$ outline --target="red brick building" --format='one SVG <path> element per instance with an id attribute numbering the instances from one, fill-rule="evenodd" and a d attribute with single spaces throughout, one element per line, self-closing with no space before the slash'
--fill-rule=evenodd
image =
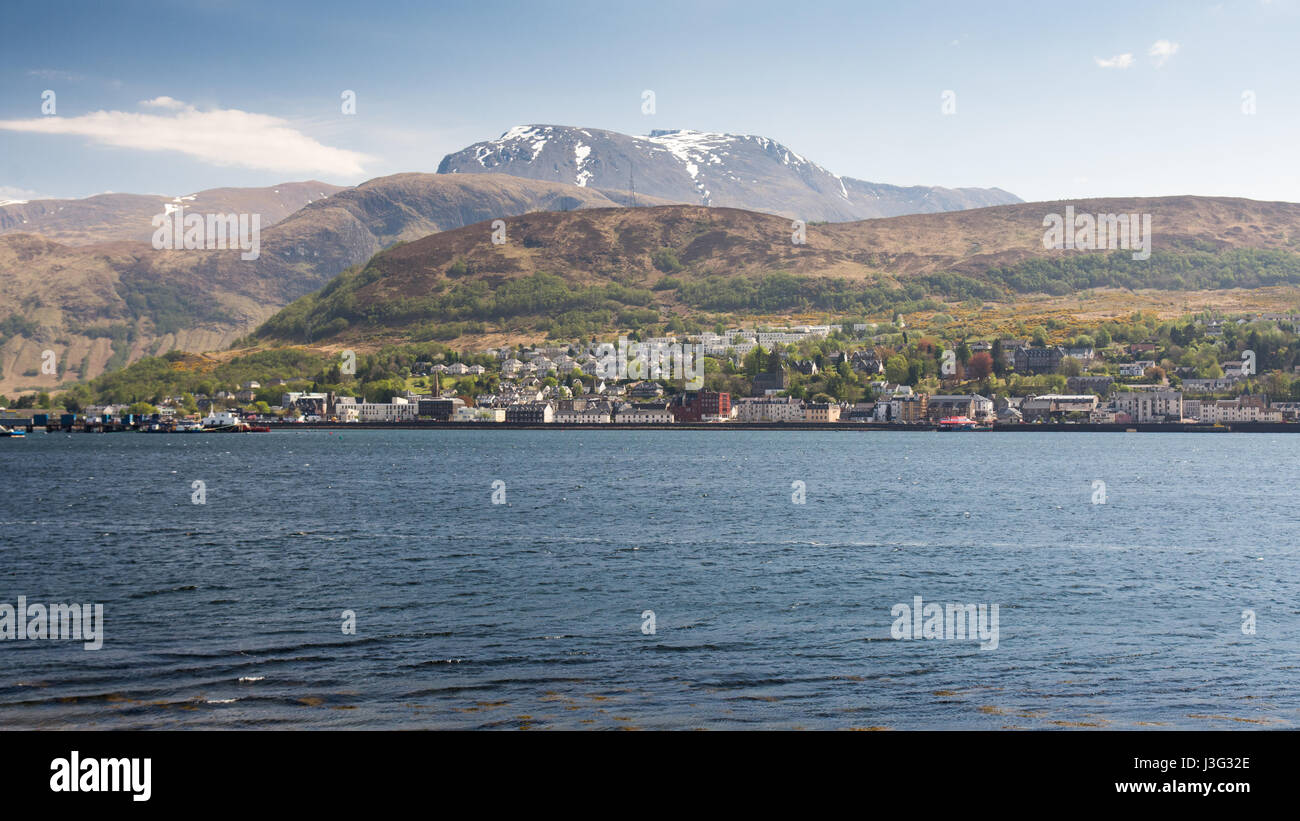
<path id="1" fill-rule="evenodd" d="M 697 391 L 681 394 L 675 397 L 670 407 L 676 422 L 698 422 L 720 417 L 729 418 L 732 410 L 730 394 L 725 392 Z"/>

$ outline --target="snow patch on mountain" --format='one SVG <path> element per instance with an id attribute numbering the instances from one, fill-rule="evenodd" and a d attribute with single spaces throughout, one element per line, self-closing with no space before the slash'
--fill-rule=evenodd
<path id="1" fill-rule="evenodd" d="M 574 150 L 576 165 L 578 171 L 575 181 L 578 186 L 585 187 L 594 174 L 583 168 L 587 159 L 591 152 L 591 147 L 578 142 Z"/>
<path id="2" fill-rule="evenodd" d="M 645 137 L 633 137 L 637 140 L 649 143 L 656 148 L 667 151 L 680 163 L 692 181 L 696 189 L 707 202 L 710 193 L 700 175 L 700 165 L 725 165 L 724 157 L 731 153 L 722 149 L 733 146 L 738 140 L 749 139 L 743 136 L 694 131 L 684 129 L 656 131 Z"/>
<path id="3" fill-rule="evenodd" d="M 530 144 L 532 155 L 529 162 L 536 160 L 548 142 L 550 134 L 554 129 L 550 126 L 514 126 L 494 142 L 501 144 L 516 141 L 522 141 Z"/>

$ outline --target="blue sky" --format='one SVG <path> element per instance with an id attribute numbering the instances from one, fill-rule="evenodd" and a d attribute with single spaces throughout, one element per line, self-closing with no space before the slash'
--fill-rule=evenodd
<path id="1" fill-rule="evenodd" d="M 768 135 L 838 174 L 886 183 L 1002 187 L 1032 201 L 1065 197 L 1194 194 L 1300 201 L 1300 0 L 1045 3 L 1039 2 L 565 2 L 317 2 L 71 3 L 7 4 L 0 29 L 0 198 L 71 197 L 110 191 L 169 194 L 314 178 L 345 185 L 400 171 L 434 171 L 443 155 L 522 123 L 564 124 L 644 134 L 654 127 Z M 641 113 L 641 94 L 649 88 L 657 95 L 654 115 Z M 356 92 L 356 115 L 341 113 L 342 91 Z M 41 113 L 45 90 L 55 91 L 55 115 Z M 942 113 L 942 94 L 955 92 L 955 114 Z"/>

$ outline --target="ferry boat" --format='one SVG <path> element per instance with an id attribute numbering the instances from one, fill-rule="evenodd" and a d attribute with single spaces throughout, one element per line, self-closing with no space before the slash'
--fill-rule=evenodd
<path id="1" fill-rule="evenodd" d="M 237 414 L 226 411 L 220 411 L 211 414 L 202 420 L 202 428 L 204 432 L 270 432 L 270 427 L 253 425 L 242 420 Z"/>
<path id="2" fill-rule="evenodd" d="M 253 425 L 242 421 L 230 424 L 202 428 L 202 432 L 211 433 L 217 432 L 226 433 L 257 432 L 270 432 L 270 426 Z"/>
<path id="3" fill-rule="evenodd" d="M 975 431 L 976 430 L 991 430 L 991 425 L 980 423 L 963 415 L 943 418 L 939 420 L 939 430 Z"/>

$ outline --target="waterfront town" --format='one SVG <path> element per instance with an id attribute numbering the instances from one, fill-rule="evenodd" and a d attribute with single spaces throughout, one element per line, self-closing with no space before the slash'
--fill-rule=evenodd
<path id="1" fill-rule="evenodd" d="M 89 404 L 48 414 L 33 406 L 0 411 L 0 425 L 192 431 L 262 429 L 272 424 L 420 425 L 424 423 L 534 425 L 826 424 L 921 425 L 967 429 L 1039 423 L 1120 424 L 1175 423 L 1209 425 L 1296 422 L 1300 416 L 1300 363 L 1285 372 L 1275 366 L 1288 349 L 1274 337 L 1300 324 L 1300 316 L 1263 315 L 1233 319 L 1208 318 L 1161 330 L 1146 341 L 1116 341 L 1107 330 L 1050 345 L 1040 327 L 1030 338 L 998 337 L 948 343 L 925 336 L 909 341 L 902 323 L 746 328 L 645 338 L 619 348 L 620 367 L 612 364 L 613 344 L 595 342 L 504 347 L 463 355 L 451 351 L 412 361 L 398 380 L 356 382 L 352 392 L 336 367 L 312 379 L 247 380 L 205 392 L 161 395 L 153 402 Z M 666 356 L 662 372 L 621 358 L 666 350 L 686 355 L 686 374 Z M 1275 367 L 1260 376 L 1261 358 Z"/>

